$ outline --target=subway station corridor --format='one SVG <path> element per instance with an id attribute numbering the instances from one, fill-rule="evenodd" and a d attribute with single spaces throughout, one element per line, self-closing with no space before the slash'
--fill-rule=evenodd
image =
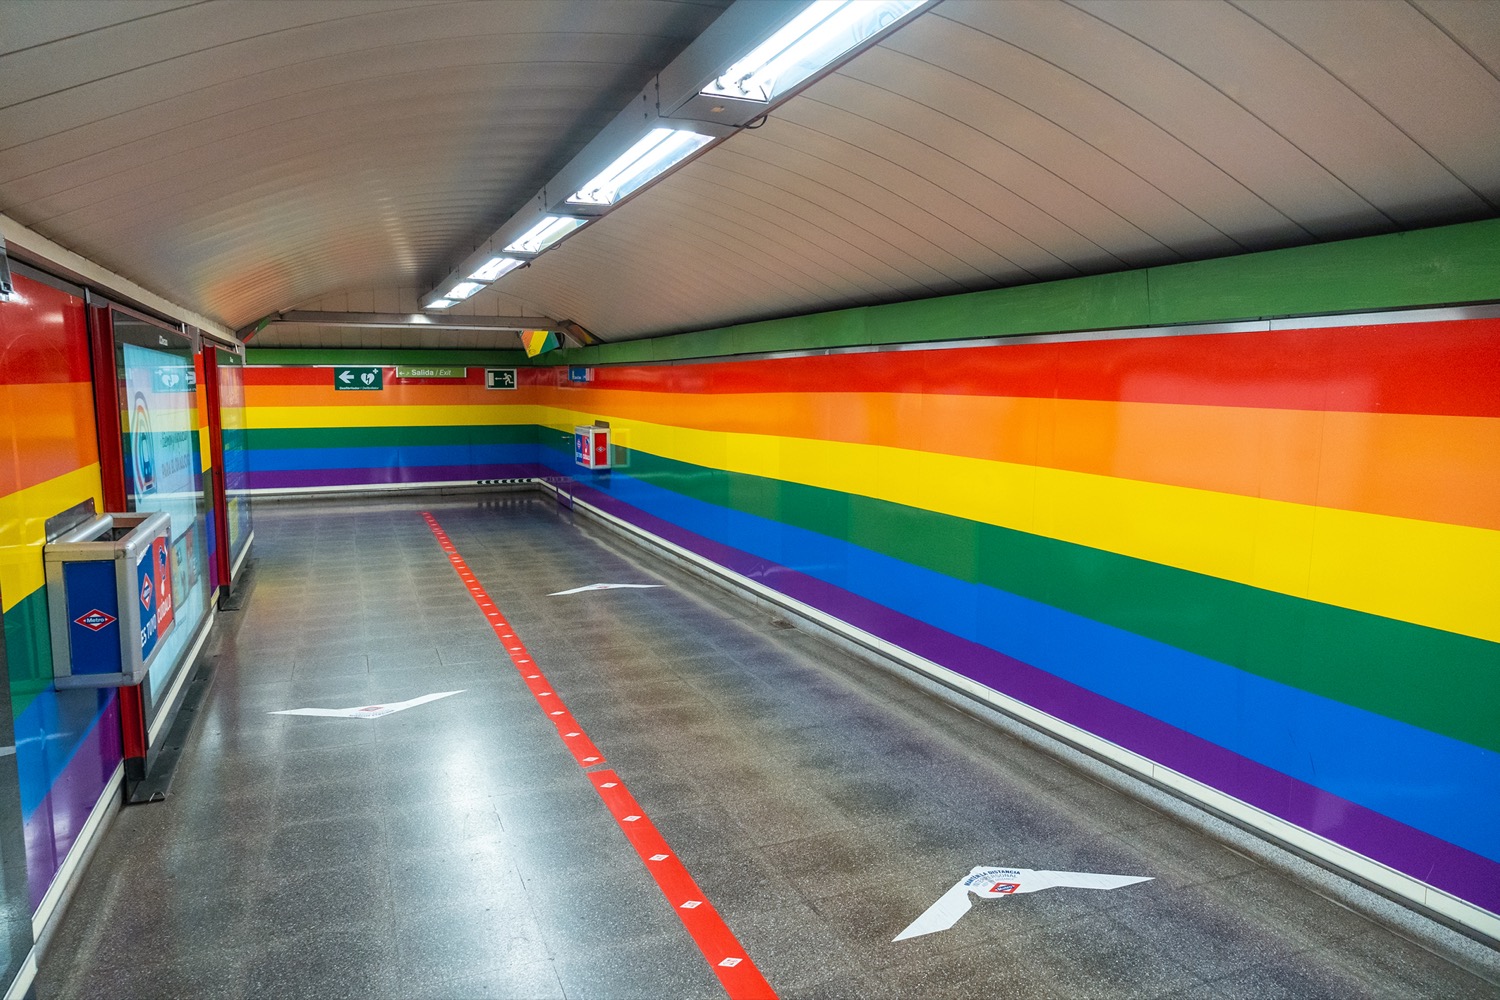
<path id="1" fill-rule="evenodd" d="M 568 998 L 749 996 L 755 969 L 779 997 L 1493 998 L 1495 985 L 920 687 L 693 577 L 535 492 L 448 497 L 265 503 L 256 509 L 255 563 L 241 610 L 224 613 L 213 656 L 215 673 L 165 802 L 123 810 L 84 876 L 38 974 L 38 997 Z M 1066 887 L 981 901 L 948 930 L 896 942 L 894 938 L 976 865 L 1149 877 L 1110 891 Z M 726 932 L 674 912 L 681 882 L 657 882 L 652 867 L 679 861 Z M 652 824 L 673 855 L 655 862 L 631 839 Z M 364 708 L 367 718 L 274 714 L 288 710 Z M 739 947 L 744 960 L 721 967 L 721 949 Z M 384 715 L 375 708 L 446 694 Z M 600 583 L 647 586 L 560 593 Z M 575 722 L 571 738 L 548 712 Z M 522 645 L 508 649 L 501 618 Z"/>

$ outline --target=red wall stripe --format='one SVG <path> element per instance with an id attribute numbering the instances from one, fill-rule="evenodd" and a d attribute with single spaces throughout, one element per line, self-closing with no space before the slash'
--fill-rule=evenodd
<path id="1" fill-rule="evenodd" d="M 1500 416 L 1500 320 L 1466 320 L 1320 329 L 1014 345 L 996 347 L 819 356 L 748 362 L 607 367 L 595 368 L 591 388 L 688 393 L 816 392 L 834 391 L 1050 397 L 1292 409 Z"/>

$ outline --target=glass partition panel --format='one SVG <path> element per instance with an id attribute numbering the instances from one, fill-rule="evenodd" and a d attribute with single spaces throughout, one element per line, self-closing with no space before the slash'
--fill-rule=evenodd
<path id="1" fill-rule="evenodd" d="M 158 609 L 164 596 L 170 603 L 170 610 L 157 616 L 163 648 L 145 683 L 147 723 L 149 727 L 207 614 L 209 597 L 206 547 L 208 506 L 203 484 L 193 342 L 187 335 L 149 323 L 116 310 L 113 315 L 118 368 L 127 506 L 133 511 L 165 511 L 171 518 L 170 571 L 171 593 L 158 595 Z"/>
<path id="2" fill-rule="evenodd" d="M 219 392 L 223 469 L 231 572 L 237 566 L 251 535 L 251 513 L 249 491 L 249 457 L 246 426 L 243 359 L 234 353 L 215 348 Z"/>

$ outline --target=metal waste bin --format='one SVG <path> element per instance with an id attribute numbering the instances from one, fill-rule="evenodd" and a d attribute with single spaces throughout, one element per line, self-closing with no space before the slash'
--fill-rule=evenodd
<path id="1" fill-rule="evenodd" d="M 610 442 L 610 428 L 608 424 L 598 423 L 591 425 L 575 426 L 575 462 L 582 467 L 597 470 L 608 470 L 611 465 Z"/>
<path id="2" fill-rule="evenodd" d="M 60 688 L 129 686 L 139 684 L 147 674 L 173 622 L 173 595 L 170 559 L 170 515 L 164 512 L 146 513 L 103 513 L 72 529 L 44 546 L 44 559 L 55 684 Z"/>

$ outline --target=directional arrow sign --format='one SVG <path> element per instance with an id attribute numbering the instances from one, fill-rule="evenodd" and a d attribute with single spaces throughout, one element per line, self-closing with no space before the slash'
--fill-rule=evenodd
<path id="1" fill-rule="evenodd" d="M 591 591 L 618 589 L 658 589 L 664 585 L 624 584 L 599 583 L 580 587 L 550 594 L 547 596 L 564 596 Z"/>
<path id="2" fill-rule="evenodd" d="M 516 369 L 512 368 L 486 368 L 486 389 L 497 389 L 512 390 L 517 387 Z"/>
<path id="3" fill-rule="evenodd" d="M 426 695 L 403 702 L 334 709 L 304 708 L 269 712 L 271 714 L 366 719 L 378 718 L 463 692 L 459 690 Z"/>
<path id="4" fill-rule="evenodd" d="M 1108 890 L 1150 880 L 1151 877 L 1020 869 L 979 866 L 959 881 L 893 940 L 898 941 L 949 929 L 972 907 L 971 894 L 987 899 L 1030 893 L 1050 888 L 1065 887 Z"/>
<path id="5" fill-rule="evenodd" d="M 340 390 L 362 390 L 377 391 L 383 389 L 383 368 L 379 366 L 335 366 L 333 370 L 334 376 L 334 388 Z"/>

